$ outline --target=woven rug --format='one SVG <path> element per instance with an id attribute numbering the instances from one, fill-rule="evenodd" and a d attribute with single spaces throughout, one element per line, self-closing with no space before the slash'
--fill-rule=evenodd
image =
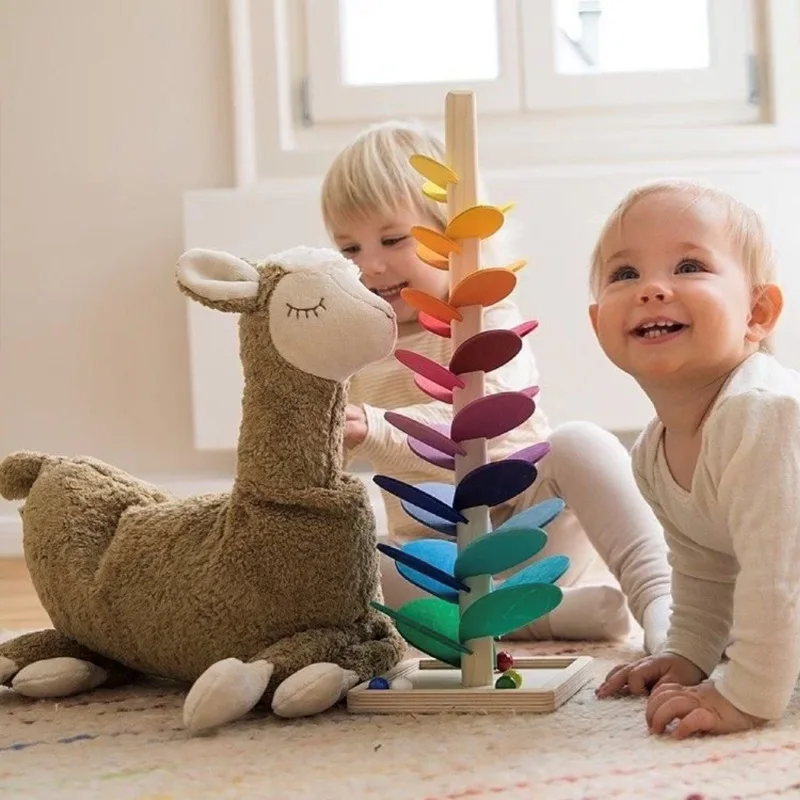
<path id="1" fill-rule="evenodd" d="M 592 692 L 600 677 L 616 662 L 639 654 L 637 635 L 622 644 L 573 647 L 555 644 L 513 649 L 518 653 L 580 653 L 594 656 L 594 680 L 555 713 L 546 715 L 351 716 L 341 709 L 308 720 L 280 721 L 266 715 L 255 715 L 211 735 L 191 739 L 180 726 L 183 693 L 171 685 L 153 683 L 119 690 L 102 690 L 57 702 L 28 700 L 0 688 L 0 798 L 6 800 L 50 798 L 112 798 L 116 800 L 176 800 L 246 798 L 277 800 L 328 800 L 368 798 L 382 800 L 593 800 L 598 797 L 641 800 L 800 797 L 800 698 L 796 696 L 786 720 L 755 733 L 677 742 L 646 733 L 642 699 L 596 701 Z"/>

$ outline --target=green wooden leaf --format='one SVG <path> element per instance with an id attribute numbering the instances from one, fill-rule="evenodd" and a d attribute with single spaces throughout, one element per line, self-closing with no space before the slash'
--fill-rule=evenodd
<path id="1" fill-rule="evenodd" d="M 370 605 L 396 620 L 399 633 L 410 644 L 428 655 L 452 666 L 459 667 L 462 653 L 469 654 L 473 651 L 458 640 L 459 622 L 459 607 L 435 597 L 415 599 L 406 603 L 399 609 L 395 610 L 373 601 Z"/>
<path id="2" fill-rule="evenodd" d="M 462 579 L 479 575 L 495 575 L 516 566 L 535 555 L 545 546 L 548 537 L 544 531 L 538 528 L 512 528 L 481 536 L 472 542 L 458 555 L 454 567 L 455 578 Z"/>
<path id="3" fill-rule="evenodd" d="M 528 566 L 506 579 L 502 584 L 504 588 L 526 584 L 548 584 L 555 583 L 568 570 L 570 563 L 569 557 L 563 555 L 553 555 L 542 559 Z"/>
<path id="4" fill-rule="evenodd" d="M 494 591 L 475 601 L 463 612 L 459 629 L 459 639 L 463 642 L 478 638 L 502 636 L 532 622 L 556 608 L 561 601 L 562 593 L 559 587 L 548 584 L 524 584 L 519 586 L 501 587 Z"/>

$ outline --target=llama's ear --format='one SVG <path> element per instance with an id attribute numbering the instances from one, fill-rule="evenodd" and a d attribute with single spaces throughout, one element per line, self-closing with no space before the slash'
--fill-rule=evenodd
<path id="1" fill-rule="evenodd" d="M 177 265 L 177 278 L 181 287 L 202 302 L 212 306 L 218 305 L 222 308 L 229 308 L 232 303 L 254 299 L 259 294 L 259 271 L 244 260 L 225 252 L 196 248 L 187 251 L 180 256 Z"/>

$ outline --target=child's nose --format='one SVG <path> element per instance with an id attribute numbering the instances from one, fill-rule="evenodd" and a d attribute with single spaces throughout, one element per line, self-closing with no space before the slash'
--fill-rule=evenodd
<path id="1" fill-rule="evenodd" d="M 641 288 L 640 300 L 644 305 L 652 300 L 660 302 L 666 302 L 671 296 L 671 290 L 665 284 L 659 283 L 651 283 Z"/>
<path id="2" fill-rule="evenodd" d="M 364 275 L 369 276 L 374 276 L 383 274 L 385 271 L 385 265 L 382 259 L 378 257 L 371 257 L 363 257 L 358 263 L 359 268 Z"/>

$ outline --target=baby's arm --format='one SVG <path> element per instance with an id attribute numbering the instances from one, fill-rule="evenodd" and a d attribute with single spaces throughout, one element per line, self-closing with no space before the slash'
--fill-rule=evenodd
<path id="1" fill-rule="evenodd" d="M 720 465 L 721 475 L 718 492 L 720 507 L 728 510 L 728 523 L 734 551 L 740 568 L 733 597 L 733 642 L 728 651 L 730 662 L 717 685 L 720 694 L 739 710 L 755 718 L 776 719 L 783 715 L 800 672 L 800 404 L 796 398 L 761 392 L 755 400 L 750 394 L 732 398 L 726 416 L 730 417 L 723 432 L 737 438 L 736 450 Z"/>

